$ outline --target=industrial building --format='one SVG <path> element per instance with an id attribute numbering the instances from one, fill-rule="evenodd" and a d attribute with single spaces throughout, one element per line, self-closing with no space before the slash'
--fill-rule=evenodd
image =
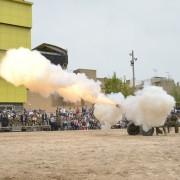
<path id="1" fill-rule="evenodd" d="M 8 49 L 15 48 L 23 47 L 27 48 L 31 48 L 31 38 L 32 16 L 32 3 L 22 0 L 0 0 L 0 60 L 2 59 Z M 27 99 L 27 91 L 25 87 L 16 87 L 13 85 L 0 78 L 0 109 L 9 108 L 13 108 L 17 109 L 22 108 L 24 102 L 25 103 Z"/>
<path id="2" fill-rule="evenodd" d="M 33 50 L 37 50 L 38 51 L 44 56 L 51 61 L 52 64 L 59 65 L 64 69 L 66 69 L 68 64 L 68 54 L 67 50 L 57 46 L 45 43 L 42 44 L 34 48 Z"/>
<path id="3" fill-rule="evenodd" d="M 6 53 L 6 51 L 12 48 L 17 48 L 22 47 L 26 48 L 31 49 L 31 39 L 32 17 L 32 3 L 24 0 L 0 0 L 0 61 Z M 9 109 L 22 110 L 24 107 L 30 109 L 39 109 L 39 108 L 51 110 L 55 109 L 61 98 L 54 95 L 50 96 L 49 98 L 45 98 L 40 95 L 36 93 L 33 93 L 24 87 L 16 87 L 8 82 L 1 78 L 0 79 L 0 110 Z M 67 50 L 50 44 L 45 43 L 38 46 L 33 49 L 38 51 L 44 56 L 49 59 L 52 63 L 56 65 L 61 65 L 62 69 L 66 69 L 68 64 L 68 59 Z"/>

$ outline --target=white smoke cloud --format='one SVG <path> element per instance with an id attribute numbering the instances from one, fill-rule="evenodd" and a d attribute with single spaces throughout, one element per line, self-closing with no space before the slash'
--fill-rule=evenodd
<path id="1" fill-rule="evenodd" d="M 116 93 L 118 94 L 109 94 L 108 97 L 110 99 L 118 105 L 119 106 L 108 104 L 95 104 L 94 114 L 97 119 L 101 121 L 101 122 L 105 127 L 106 128 L 110 128 L 110 126 L 116 123 L 122 119 L 122 116 L 124 111 L 124 107 L 122 105 L 124 101 L 124 96 L 120 93 Z"/>
<path id="2" fill-rule="evenodd" d="M 53 64 L 47 59 L 43 56 L 37 51 L 31 51 L 28 49 L 22 48 L 17 49 L 13 49 L 9 50 L 4 58 L 0 64 L 0 76 L 9 82 L 17 86 L 23 85 L 27 88 L 34 92 L 37 92 L 45 96 L 49 96 L 50 94 L 57 93 L 63 97 L 66 101 L 75 102 L 79 101 L 82 99 L 94 103 L 102 102 L 100 103 L 114 103 L 108 99 L 105 95 L 101 93 L 100 83 L 93 80 L 89 79 L 83 74 L 76 74 L 72 73 L 62 70 L 60 65 L 57 66 Z"/>
<path id="3" fill-rule="evenodd" d="M 131 96 L 127 97 L 127 98 L 124 105 L 127 119 L 132 121 L 137 125 L 142 125 L 143 129 L 146 131 L 150 129 L 152 127 L 156 127 L 160 126 L 164 124 L 168 115 L 171 111 L 175 105 L 175 101 L 173 97 L 167 94 L 161 87 L 149 86 L 150 87 L 146 87 L 142 90 L 137 92 L 135 96 Z"/>
<path id="4" fill-rule="evenodd" d="M 6 55 L 3 59 L 0 64 L 0 76 L 9 82 L 17 86 L 23 85 L 24 86 L 32 91 L 37 92 L 45 96 L 49 96 L 50 94 L 57 93 L 61 96 L 67 101 L 74 102 L 80 101 L 82 99 L 95 104 L 95 108 L 94 113 L 97 119 L 105 123 L 105 125 L 110 127 L 110 125 L 114 124 L 121 119 L 123 113 L 125 113 L 128 120 L 132 121 L 137 125 L 141 125 L 145 131 L 151 128 L 151 127 L 163 125 L 165 121 L 167 116 L 175 105 L 175 101 L 173 97 L 167 94 L 162 88 L 158 87 L 148 87 L 142 90 L 137 92 L 135 96 L 130 96 L 125 99 L 121 93 L 113 94 L 107 96 L 101 93 L 100 83 L 94 81 L 89 79 L 83 74 L 76 74 L 72 73 L 62 70 L 61 66 L 57 66 L 50 63 L 50 61 L 43 56 L 37 51 L 31 51 L 27 49 L 23 48 L 13 49 L 8 51 Z M 119 103 L 119 107 L 115 106 Z"/>
<path id="5" fill-rule="evenodd" d="M 139 91 L 134 95 L 136 96 L 128 96 L 125 100 L 122 95 L 123 94 L 114 94 L 109 96 L 109 98 L 113 100 L 116 103 L 120 105 L 120 109 L 115 106 L 110 105 L 102 104 L 95 105 L 95 109 L 94 113 L 97 119 L 104 123 L 106 127 L 110 127 L 110 125 L 114 124 L 118 121 L 121 120 L 122 115 L 125 114 L 127 119 L 131 121 L 136 125 L 142 126 L 145 131 L 146 131 L 153 127 L 157 127 L 163 125 L 164 125 L 165 122 L 167 117 L 168 116 L 175 105 L 175 101 L 173 97 L 167 94 L 161 87 L 149 86 Z"/>

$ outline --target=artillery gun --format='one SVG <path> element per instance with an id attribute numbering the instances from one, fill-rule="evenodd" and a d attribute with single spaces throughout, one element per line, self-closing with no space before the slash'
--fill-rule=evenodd
<path id="1" fill-rule="evenodd" d="M 157 134 L 161 134 L 163 133 L 160 129 L 161 127 L 166 135 L 166 128 L 168 129 L 168 133 L 170 132 L 170 128 L 173 127 L 175 128 L 175 133 L 178 133 L 179 131 L 180 121 L 178 121 L 180 118 L 180 113 L 176 113 L 175 111 L 172 111 L 170 115 L 168 116 L 164 125 L 162 126 L 157 127 L 153 127 L 147 131 L 143 130 L 142 126 L 140 125 L 135 125 L 133 121 L 131 120 L 126 120 L 130 123 L 127 124 L 127 133 L 130 135 L 135 135 L 152 136 L 154 134 L 155 128 L 156 130 L 156 134 L 159 135 Z M 121 108 L 119 104 L 116 104 L 117 109 L 118 108 Z"/>
<path id="2" fill-rule="evenodd" d="M 178 120 L 178 114 L 177 114 L 174 112 L 172 112 L 167 118 L 167 119 L 164 125 L 159 127 L 153 127 L 147 131 L 144 131 L 142 127 L 142 126 L 135 125 L 132 121 L 130 121 L 127 127 L 127 131 L 129 135 L 135 135 L 152 136 L 154 134 L 155 128 L 156 130 L 156 131 L 157 136 L 159 132 L 161 133 L 160 127 L 161 129 L 162 127 L 165 134 L 166 132 L 166 127 L 168 131 L 168 133 L 170 132 L 170 128 L 173 127 L 174 127 L 175 131 L 175 133 L 178 133 L 179 132 L 179 128 L 180 124 Z"/>
<path id="3" fill-rule="evenodd" d="M 124 114 L 124 118 L 127 122 L 127 131 L 129 135 L 139 135 L 148 136 L 152 136 L 154 132 L 154 128 L 149 129 L 148 131 L 144 131 L 142 127 L 142 126 L 135 125 L 133 122 L 134 121 L 128 120 L 125 116 Z M 116 104 L 117 109 L 118 108 L 120 108 L 122 107 L 118 104 Z"/>
<path id="4" fill-rule="evenodd" d="M 134 123 L 130 121 L 130 122 L 127 127 L 127 131 L 129 135 L 139 135 L 148 136 L 152 136 L 154 132 L 154 128 L 149 129 L 148 131 L 144 131 L 142 127 L 142 126 L 135 125 Z"/>

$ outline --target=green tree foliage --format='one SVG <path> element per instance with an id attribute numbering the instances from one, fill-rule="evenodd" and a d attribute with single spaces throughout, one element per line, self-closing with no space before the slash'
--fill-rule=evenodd
<path id="1" fill-rule="evenodd" d="M 176 87 L 175 85 L 172 89 L 170 94 L 175 98 L 176 102 L 180 103 L 180 87 L 178 84 Z"/>
<path id="2" fill-rule="evenodd" d="M 107 94 L 112 93 L 116 93 L 120 92 L 125 96 L 127 96 L 133 94 L 133 90 L 127 83 L 122 81 L 121 79 L 117 78 L 116 73 L 113 73 L 113 76 L 110 78 L 106 78 L 105 81 L 105 93 Z"/>

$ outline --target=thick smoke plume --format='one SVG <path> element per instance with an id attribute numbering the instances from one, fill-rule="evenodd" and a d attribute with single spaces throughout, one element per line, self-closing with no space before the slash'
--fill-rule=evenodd
<path id="1" fill-rule="evenodd" d="M 132 121 L 137 125 L 142 125 L 143 129 L 146 131 L 150 129 L 152 127 L 157 127 L 163 125 L 164 125 L 165 122 L 167 117 L 168 116 L 175 105 L 175 101 L 173 97 L 167 94 L 161 87 L 149 86 L 150 87 L 146 87 L 142 90 L 137 92 L 135 96 L 131 96 L 127 97 L 127 98 L 124 105 L 127 119 Z"/>
<path id="2" fill-rule="evenodd" d="M 122 94 L 114 94 L 109 96 L 110 100 L 111 99 L 118 104 L 119 104 L 119 107 L 110 105 L 102 104 L 95 105 L 95 109 L 94 113 L 97 118 L 98 119 L 102 122 L 105 122 L 106 127 L 116 123 L 116 122 L 121 120 L 122 114 L 125 114 L 127 120 L 131 121 L 136 125 L 140 125 L 146 131 L 153 127 L 157 127 L 163 125 L 164 125 L 165 122 L 167 117 L 168 116 L 175 105 L 175 101 L 173 97 L 167 94 L 161 87 L 149 86 L 139 91 L 134 95 L 136 96 L 130 96 L 125 99 L 124 100 Z"/>
<path id="3" fill-rule="evenodd" d="M 17 49 L 13 49 L 9 50 L 4 58 L 0 64 L 0 76 L 9 82 L 16 86 L 20 86 L 22 85 L 34 92 L 37 92 L 45 96 L 49 96 L 50 94 L 57 93 L 61 96 L 67 101 L 74 102 L 80 101 L 82 99 L 89 102 L 94 103 L 105 103 L 112 104 L 114 103 L 101 93 L 100 83 L 94 81 L 89 79 L 83 74 L 76 74 L 72 73 L 62 70 L 61 66 L 54 65 L 37 51 L 31 51 L 28 49 L 22 48 Z"/>
<path id="4" fill-rule="evenodd" d="M 153 127 L 163 125 L 168 115 L 173 108 L 175 104 L 174 98 L 167 94 L 162 88 L 158 87 L 147 87 L 142 90 L 137 92 L 135 96 L 130 96 L 125 99 L 121 93 L 113 94 L 106 96 L 101 92 L 100 83 L 94 81 L 89 79 L 83 74 L 76 74 L 72 73 L 62 70 L 61 66 L 57 66 L 50 63 L 50 61 L 43 56 L 37 51 L 31 51 L 27 49 L 21 48 L 19 49 L 15 49 L 9 50 L 4 58 L 0 64 L 0 76 L 9 82 L 17 86 L 21 86 L 22 85 L 34 92 L 37 92 L 45 96 L 49 96 L 50 94 L 57 93 L 61 96 L 67 101 L 74 102 L 80 101 L 82 99 L 91 103 L 95 104 L 95 108 L 94 113 L 97 119 L 104 123 L 106 127 L 114 124 L 122 118 L 122 114 L 125 114 L 128 120 L 133 121 L 137 125 L 141 125 L 145 131 Z M 117 103 L 120 106 L 116 106 Z"/>
<path id="5" fill-rule="evenodd" d="M 95 104 L 94 114 L 97 119 L 101 121 L 101 124 L 103 124 L 105 128 L 110 128 L 110 126 L 116 123 L 120 120 L 122 119 L 122 117 L 124 110 L 122 105 L 124 101 L 124 96 L 120 93 L 116 93 L 118 94 L 109 94 L 108 97 L 110 99 L 114 102 L 116 103 L 116 105 L 106 104 Z"/>

